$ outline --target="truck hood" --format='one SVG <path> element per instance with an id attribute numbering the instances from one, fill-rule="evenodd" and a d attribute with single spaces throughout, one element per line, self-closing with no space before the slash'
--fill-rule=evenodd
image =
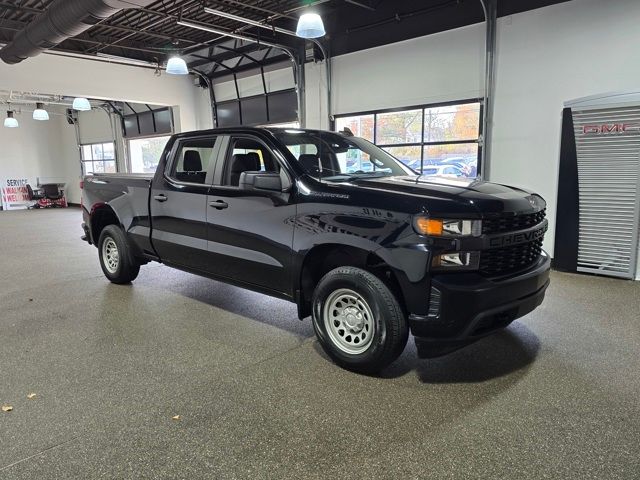
<path id="1" fill-rule="evenodd" d="M 483 217 L 501 214 L 520 214 L 538 211 L 546 206 L 545 201 L 539 196 L 531 192 L 514 187 L 472 179 L 432 177 L 428 176 L 391 176 L 387 177 L 353 179 L 350 183 L 353 186 L 366 189 L 383 190 L 387 193 L 397 193 L 400 197 L 410 198 L 414 206 L 419 207 L 418 211 L 434 214 L 441 213 L 452 213 L 461 214 L 474 212 Z"/>

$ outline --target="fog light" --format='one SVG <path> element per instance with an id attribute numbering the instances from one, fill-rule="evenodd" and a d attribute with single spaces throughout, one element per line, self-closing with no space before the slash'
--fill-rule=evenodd
<path id="1" fill-rule="evenodd" d="M 479 262 L 480 256 L 479 252 L 452 252 L 434 256 L 432 262 L 433 269 L 452 270 L 477 270 L 479 266 Z"/>

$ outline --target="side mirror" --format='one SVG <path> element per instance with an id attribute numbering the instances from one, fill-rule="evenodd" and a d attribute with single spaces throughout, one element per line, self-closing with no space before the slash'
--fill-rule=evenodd
<path id="1" fill-rule="evenodd" d="M 254 190 L 263 191 L 282 192 L 283 188 L 280 174 L 275 172 L 243 172 L 240 174 L 239 185 L 240 190 Z"/>

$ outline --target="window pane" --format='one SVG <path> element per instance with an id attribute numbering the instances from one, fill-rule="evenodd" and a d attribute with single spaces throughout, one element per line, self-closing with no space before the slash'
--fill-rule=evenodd
<path id="1" fill-rule="evenodd" d="M 114 144 L 112 143 L 106 143 L 104 144 L 103 145 L 103 149 L 104 159 L 115 159 Z"/>
<path id="2" fill-rule="evenodd" d="M 287 147 L 292 154 L 299 160 L 300 155 L 305 154 L 311 154 L 315 155 L 318 154 L 318 150 L 315 144 L 297 144 L 293 145 L 287 145 Z"/>
<path id="3" fill-rule="evenodd" d="M 352 133 L 356 136 L 364 138 L 372 142 L 374 141 L 374 115 L 368 115 L 345 117 L 340 117 L 335 120 L 336 131 L 341 131 L 345 128 L 350 129 Z"/>
<path id="4" fill-rule="evenodd" d="M 420 167 L 421 157 L 421 152 L 422 148 L 419 146 L 400 146 L 396 147 L 387 147 L 383 149 L 388 152 L 406 165 L 415 170 L 418 171 Z"/>
<path id="5" fill-rule="evenodd" d="M 188 139 L 180 142 L 180 149 L 177 154 L 177 159 L 172 166 L 170 175 L 177 180 L 184 182 L 204 184 L 209 166 L 213 161 L 214 149 L 216 141 L 216 137 L 212 137 Z"/>
<path id="6" fill-rule="evenodd" d="M 85 175 L 93 173 L 93 162 L 89 161 L 86 161 L 82 163 L 83 166 L 84 173 Z"/>
<path id="7" fill-rule="evenodd" d="M 425 146 L 424 157 L 424 174 L 445 174 L 475 178 L 477 174 L 478 143 L 466 143 L 464 144 L 450 144 Z"/>
<path id="8" fill-rule="evenodd" d="M 95 160 L 101 160 L 104 158 L 103 155 L 103 148 L 102 144 L 93 144 L 95 145 L 91 145 L 93 158 Z"/>
<path id="9" fill-rule="evenodd" d="M 364 172 L 371 172 L 374 170 L 374 166 L 372 162 L 369 154 L 359 149 L 350 148 L 346 150 L 348 151 L 335 153 L 341 172 L 349 173 Z"/>
<path id="10" fill-rule="evenodd" d="M 107 173 L 116 173 L 117 171 L 116 165 L 115 161 L 111 160 L 112 161 L 105 161 L 103 162 L 104 166 L 104 171 Z"/>
<path id="11" fill-rule="evenodd" d="M 93 169 L 94 173 L 105 173 L 104 164 L 104 162 L 102 161 L 94 161 L 93 164 Z"/>
<path id="12" fill-rule="evenodd" d="M 403 143 L 421 143 L 422 139 L 422 110 L 411 110 L 399 112 L 377 114 L 376 137 L 375 143 L 379 145 L 389 145 Z"/>
<path id="13" fill-rule="evenodd" d="M 92 152 L 91 145 L 83 145 L 82 148 L 82 159 L 85 160 L 92 160 Z"/>
<path id="14" fill-rule="evenodd" d="M 478 138 L 479 131 L 480 103 L 473 103 L 471 104 L 466 104 L 429 108 L 425 109 L 425 142 L 430 142 L 460 140 L 474 140 Z"/>
<path id="15" fill-rule="evenodd" d="M 166 144 L 170 138 L 170 136 L 134 139 L 129 141 L 129 152 L 131 164 L 131 173 L 154 173 L 159 162 L 162 153 Z"/>
<path id="16" fill-rule="evenodd" d="M 222 185 L 239 187 L 240 178 L 243 172 L 265 171 L 279 173 L 280 167 L 271 152 L 272 151 L 259 141 L 251 138 L 232 138 L 232 144 L 231 155 L 226 157 Z"/>

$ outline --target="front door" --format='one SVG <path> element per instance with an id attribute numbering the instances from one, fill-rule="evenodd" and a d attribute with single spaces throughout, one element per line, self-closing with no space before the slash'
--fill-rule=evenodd
<path id="1" fill-rule="evenodd" d="M 164 171 L 156 174 L 151 192 L 150 207 L 152 222 L 152 243 L 161 260 L 165 263 L 197 270 L 206 270 L 207 236 L 207 195 L 213 176 L 213 170 L 221 137 L 199 137 L 183 138 L 176 142 L 169 155 Z"/>
<path id="2" fill-rule="evenodd" d="M 279 172 L 285 188 L 290 184 L 290 180 L 273 150 L 257 138 L 245 134 L 236 136 L 225 137 L 215 171 L 214 180 L 207 197 L 208 248 L 222 274 L 236 281 L 292 296 L 290 278 L 292 255 L 293 221 L 295 214 L 295 205 L 290 202 L 290 194 L 285 192 L 248 191 L 240 188 L 239 181 L 243 172 L 254 171 Z"/>

